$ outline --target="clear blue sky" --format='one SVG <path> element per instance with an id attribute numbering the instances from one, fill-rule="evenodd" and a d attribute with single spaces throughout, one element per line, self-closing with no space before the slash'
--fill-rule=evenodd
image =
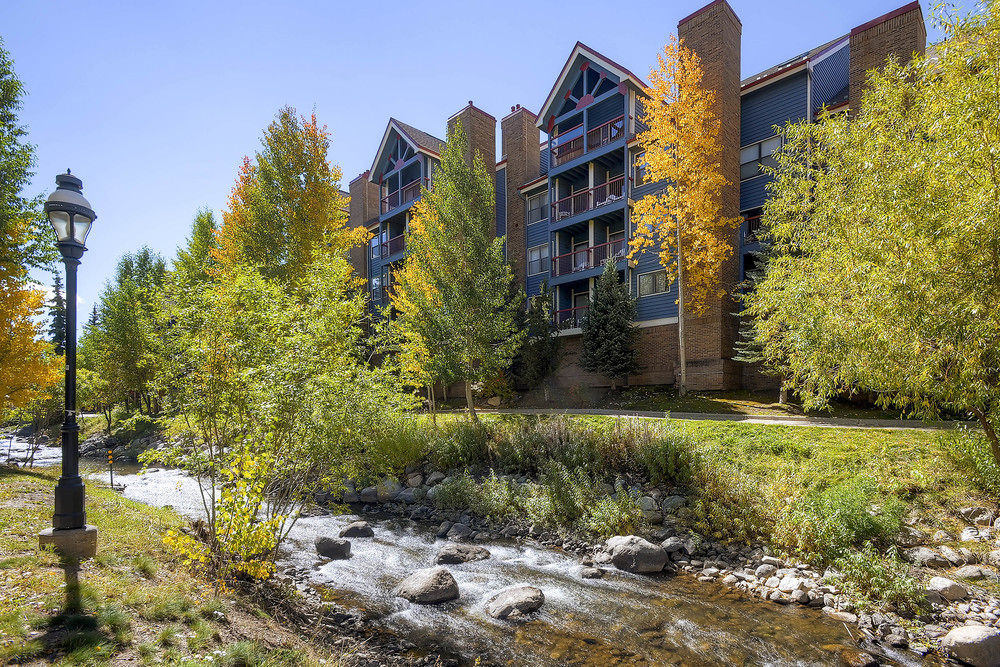
<path id="1" fill-rule="evenodd" d="M 442 137 L 446 119 L 470 100 L 499 119 L 517 102 L 536 112 L 577 39 L 643 77 L 679 19 L 705 4 L 707 0 L 604 2 L 521 2 L 276 2 L 271 1 L 71 2 L 4 0 L 0 9 L 0 33 L 28 92 L 22 117 L 37 148 L 38 166 L 31 193 L 52 191 L 55 175 L 69 167 L 84 180 L 86 194 L 98 214 L 80 274 L 81 310 L 90 310 L 120 255 L 146 243 L 169 259 L 188 232 L 195 210 L 204 205 L 219 211 L 225 204 L 242 158 L 256 149 L 260 135 L 279 107 L 288 104 L 305 113 L 313 108 L 332 131 L 331 159 L 344 169 L 344 184 L 369 167 L 390 115 Z M 902 0 L 729 0 L 743 23 L 742 68 L 745 77 L 847 32 L 856 26 L 906 3 Z M 931 42 L 940 36 L 929 28 Z"/>

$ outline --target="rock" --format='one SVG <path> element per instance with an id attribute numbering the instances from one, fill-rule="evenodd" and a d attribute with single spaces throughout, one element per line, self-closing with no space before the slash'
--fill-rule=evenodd
<path id="1" fill-rule="evenodd" d="M 943 577 L 932 577 L 928 583 L 926 589 L 929 597 L 933 598 L 935 594 L 948 601 L 952 601 L 964 599 L 969 594 L 964 586 L 950 579 Z"/>
<path id="2" fill-rule="evenodd" d="M 733 574 L 729 574 L 722 579 L 722 583 L 731 587 L 741 580 L 737 575 Z"/>
<path id="3" fill-rule="evenodd" d="M 665 498 L 661 504 L 662 510 L 665 514 L 670 514 L 674 512 L 687 504 L 687 501 L 685 497 L 677 495 L 673 495 Z"/>
<path id="4" fill-rule="evenodd" d="M 421 486 L 423 482 L 423 475 L 418 472 L 416 472 L 407 476 L 406 481 L 406 486 L 410 488 L 415 488 Z"/>
<path id="5" fill-rule="evenodd" d="M 521 586 L 502 591 L 491 598 L 485 605 L 485 611 L 491 616 L 498 619 L 516 618 L 535 611 L 543 605 L 545 599 L 542 590 L 532 586 Z"/>
<path id="6" fill-rule="evenodd" d="M 448 564 L 456 564 L 480 560 L 488 559 L 491 555 L 488 549 L 481 546 L 455 543 L 450 543 L 443 546 L 439 551 L 434 562 L 439 565 Z"/>
<path id="7" fill-rule="evenodd" d="M 850 625 L 857 622 L 857 616 L 853 613 L 842 611 L 832 611 L 827 614 L 832 618 L 841 621 Z"/>
<path id="8" fill-rule="evenodd" d="M 947 560 L 935 551 L 927 547 L 914 547 L 903 552 L 904 558 L 909 561 L 919 566 L 938 568 L 947 567 L 949 563 Z"/>
<path id="9" fill-rule="evenodd" d="M 603 578 L 605 572 L 601 569 L 593 567 L 586 566 L 581 568 L 580 573 L 581 578 L 586 579 L 596 579 Z"/>
<path id="10" fill-rule="evenodd" d="M 463 523 L 454 523 L 447 532 L 446 536 L 448 539 L 459 540 L 469 538 L 473 532 L 470 527 Z"/>
<path id="11" fill-rule="evenodd" d="M 965 562 L 965 558 L 955 550 L 945 545 L 943 545 L 938 547 L 938 552 L 953 565 L 963 565 Z"/>
<path id="12" fill-rule="evenodd" d="M 938 543 L 945 542 L 952 542 L 956 540 L 955 536 L 948 532 L 944 530 L 937 530 L 932 537 L 933 541 Z"/>
<path id="13" fill-rule="evenodd" d="M 638 505 L 641 511 L 646 512 L 652 512 L 658 510 L 658 506 L 656 502 L 652 497 L 648 496 L 641 496 L 638 501 Z"/>
<path id="14" fill-rule="evenodd" d="M 664 517 L 662 513 L 658 511 L 652 511 L 648 512 L 643 512 L 643 515 L 647 523 L 654 525 L 658 525 L 663 523 Z"/>
<path id="15" fill-rule="evenodd" d="M 941 647 L 944 652 L 954 658 L 974 667 L 988 667 L 1000 664 L 1000 631 L 984 626 L 970 626 L 955 627 L 941 640 Z"/>
<path id="16" fill-rule="evenodd" d="M 895 648 L 906 648 L 908 645 L 908 641 L 903 635 L 896 633 L 892 633 L 885 636 L 884 639 L 885 643 Z"/>
<path id="17" fill-rule="evenodd" d="M 377 498 L 379 502 L 388 502 L 394 499 L 403 487 L 395 480 L 389 479 L 384 479 L 376 485 Z"/>
<path id="18" fill-rule="evenodd" d="M 787 575 L 782 578 L 778 586 L 778 588 L 781 592 L 788 593 L 799 590 L 803 585 L 802 579 L 791 575 Z"/>
<path id="19" fill-rule="evenodd" d="M 368 522 L 362 520 L 349 524 L 340 531 L 339 536 L 343 538 L 368 538 L 374 536 L 374 532 Z"/>
<path id="20" fill-rule="evenodd" d="M 661 547 L 670 555 L 677 553 L 687 554 L 688 550 L 686 544 L 683 539 L 677 536 L 673 536 L 666 539 L 661 543 Z"/>
<path id="21" fill-rule="evenodd" d="M 1000 567 L 1000 550 L 994 550 L 989 552 L 985 555 L 983 560 L 987 563 L 995 567 Z"/>
<path id="22" fill-rule="evenodd" d="M 432 471 L 428 476 L 426 482 L 427 486 L 434 486 L 440 483 L 445 479 L 445 475 L 438 471 Z"/>
<path id="23" fill-rule="evenodd" d="M 777 570 L 776 565 L 765 563 L 757 567 L 754 573 L 758 579 L 765 580 L 772 576 Z"/>
<path id="24" fill-rule="evenodd" d="M 336 560 L 350 558 L 351 544 L 348 540 L 328 537 L 320 537 L 315 540 L 315 547 L 318 554 L 324 557 Z"/>
<path id="25" fill-rule="evenodd" d="M 361 502 L 360 494 L 353 490 L 345 491 L 342 497 L 342 502 L 346 504 L 353 504 Z"/>
<path id="26" fill-rule="evenodd" d="M 427 493 L 421 488 L 405 488 L 397 494 L 395 499 L 399 502 L 407 504 L 413 504 L 423 500 Z"/>
<path id="27" fill-rule="evenodd" d="M 361 490 L 359 495 L 361 503 L 374 503 L 378 501 L 378 495 L 376 487 L 372 486 L 373 487 L 367 487 Z"/>
<path id="28" fill-rule="evenodd" d="M 843 663 L 848 667 L 876 667 L 879 663 L 875 657 L 865 652 L 854 649 L 844 649 L 840 654 Z"/>
<path id="29" fill-rule="evenodd" d="M 760 559 L 762 563 L 772 565 L 778 568 L 782 567 L 784 564 L 782 560 L 772 556 L 764 556 Z"/>
<path id="30" fill-rule="evenodd" d="M 417 571 L 405 578 L 396 588 L 395 594 L 417 604 L 436 604 L 456 599 L 460 596 L 457 582 L 448 570 L 442 567 L 433 567 Z"/>
<path id="31" fill-rule="evenodd" d="M 988 538 L 989 534 L 987 533 L 984 537 L 983 531 L 973 526 L 970 526 L 963 529 L 959 537 L 959 541 L 965 542 L 970 541 L 978 541 L 982 539 Z"/>
<path id="32" fill-rule="evenodd" d="M 994 573 L 992 571 L 977 565 L 966 565 L 955 570 L 952 575 L 966 579 L 982 579 L 991 577 Z"/>
<path id="33" fill-rule="evenodd" d="M 501 404 L 501 398 L 498 396 L 494 396 L 487 399 L 487 404 L 492 407 L 499 407 Z"/>
<path id="34" fill-rule="evenodd" d="M 913 547 L 923 545 L 925 541 L 926 537 L 922 532 L 914 528 L 905 525 L 900 531 L 896 538 L 897 544 L 904 547 Z"/>
<path id="35" fill-rule="evenodd" d="M 976 525 L 991 526 L 996 516 L 994 511 L 985 507 L 967 507 L 959 510 L 959 515 L 968 522 Z"/>
<path id="36" fill-rule="evenodd" d="M 454 524 L 449 521 L 445 521 L 440 525 L 435 537 L 443 538 L 446 537 L 449 531 Z"/>
<path id="37" fill-rule="evenodd" d="M 619 569 L 634 573 L 649 573 L 662 571 L 668 559 L 667 553 L 663 547 L 651 543 L 637 536 L 630 536 L 618 536 L 610 538 L 607 542 L 607 548 L 611 556 L 611 562 Z"/>

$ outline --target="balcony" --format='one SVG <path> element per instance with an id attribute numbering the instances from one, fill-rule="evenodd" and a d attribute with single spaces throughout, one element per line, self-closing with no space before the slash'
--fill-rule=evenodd
<path id="1" fill-rule="evenodd" d="M 585 132 L 582 124 L 569 129 L 552 138 L 551 156 L 550 163 L 552 167 L 557 167 L 579 157 L 585 153 L 596 150 L 625 136 L 625 116 L 623 115 Z"/>
<path id="2" fill-rule="evenodd" d="M 381 214 L 385 214 L 401 206 L 403 206 L 419 198 L 421 186 L 427 180 L 419 178 L 390 193 L 381 199 Z"/>
<path id="3" fill-rule="evenodd" d="M 761 227 L 761 215 L 746 217 L 742 232 L 742 245 L 749 245 L 759 241 L 758 234 Z"/>
<path id="4" fill-rule="evenodd" d="M 555 311 L 553 314 L 553 320 L 556 328 L 560 330 L 577 328 L 581 327 L 584 319 L 589 308 L 589 304 L 582 306 Z"/>
<path id="5" fill-rule="evenodd" d="M 624 175 L 589 189 L 580 191 L 551 203 L 551 221 L 556 222 L 568 218 L 583 212 L 622 200 L 625 180 Z"/>
<path id="6" fill-rule="evenodd" d="M 405 234 L 400 234 L 387 240 L 387 241 L 380 244 L 380 257 L 385 258 L 396 254 L 405 250 Z"/>
<path id="7" fill-rule="evenodd" d="M 556 277 L 584 271 L 601 266 L 608 258 L 616 262 L 625 258 L 627 251 L 627 240 L 622 238 L 608 242 L 556 256 L 552 258 L 552 275 Z"/>

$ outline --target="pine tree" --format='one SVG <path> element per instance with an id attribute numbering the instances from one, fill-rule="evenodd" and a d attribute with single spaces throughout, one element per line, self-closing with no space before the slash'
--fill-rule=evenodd
<path id="1" fill-rule="evenodd" d="M 49 331 L 51 343 L 53 344 L 56 355 L 63 355 L 65 350 L 66 318 L 66 305 L 63 293 L 63 288 L 61 274 L 57 272 L 55 278 L 53 285 L 53 296 L 49 306 L 49 314 L 51 321 Z"/>
<path id="2" fill-rule="evenodd" d="M 612 390 L 616 390 L 618 378 L 625 379 L 638 368 L 635 344 L 637 331 L 634 325 L 636 310 L 635 302 L 626 283 L 619 279 L 615 263 L 608 259 L 601 275 L 597 280 L 589 308 L 582 325 L 583 346 L 580 363 L 585 370 L 607 376 L 612 381 Z"/>
<path id="3" fill-rule="evenodd" d="M 527 336 L 515 363 L 514 374 L 519 384 L 526 389 L 533 389 L 542 384 L 545 380 L 558 366 L 560 359 L 560 341 L 552 316 L 552 294 L 547 282 L 543 282 L 540 294 L 529 299 L 524 324 Z"/>

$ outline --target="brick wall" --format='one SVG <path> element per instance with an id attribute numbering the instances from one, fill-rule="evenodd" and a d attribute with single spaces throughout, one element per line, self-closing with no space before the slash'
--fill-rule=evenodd
<path id="1" fill-rule="evenodd" d="M 722 215 L 737 218 L 739 211 L 740 80 L 741 22 L 725 0 L 715 0 L 678 23 L 678 35 L 683 44 L 698 54 L 703 72 L 703 86 L 715 92 L 715 112 L 721 123 L 720 138 L 723 149 L 720 168 L 728 183 L 722 194 Z M 685 318 L 688 389 L 724 389 L 740 386 L 742 370 L 731 358 L 737 333 L 736 303 L 728 296 L 713 302 L 702 316 Z M 721 269 L 724 289 L 730 295 L 738 280 L 738 231 L 734 231 L 727 241 L 732 247 L 731 257 Z"/>
<path id="2" fill-rule="evenodd" d="M 450 135 L 456 123 L 460 121 L 468 139 L 468 151 L 466 155 L 467 164 L 471 166 L 476 152 L 480 154 L 488 170 L 491 174 L 495 171 L 496 159 L 496 120 L 493 116 L 478 108 L 470 101 L 468 105 L 448 119 L 447 126 Z"/>
<path id="3" fill-rule="evenodd" d="M 517 284 L 524 285 L 526 277 L 526 216 L 525 205 L 518 188 L 526 183 L 537 179 L 540 174 L 540 158 L 539 153 L 540 133 L 535 124 L 536 115 L 517 104 L 501 121 L 501 149 L 503 157 L 507 160 L 506 173 L 506 185 L 507 256 L 512 265 Z"/>
<path id="4" fill-rule="evenodd" d="M 639 360 L 639 372 L 629 377 L 628 385 L 656 385 L 671 384 L 675 382 L 678 347 L 677 325 L 676 324 L 639 328 L 636 343 Z M 561 350 L 562 357 L 558 368 L 553 374 L 551 381 L 555 387 L 565 390 L 580 388 L 611 386 L 610 380 L 603 376 L 587 372 L 579 366 L 579 357 L 582 351 L 582 335 L 563 336 Z"/>
<path id="5" fill-rule="evenodd" d="M 369 172 L 366 171 L 350 182 L 349 187 L 350 201 L 348 227 L 353 228 L 366 226 L 370 221 L 378 216 L 379 194 L 377 185 L 368 181 Z M 368 271 L 367 266 L 368 252 L 367 247 L 360 246 L 351 250 L 349 254 L 350 261 L 357 275 L 363 279 L 367 278 Z"/>
<path id="6" fill-rule="evenodd" d="M 903 64 L 910 60 L 914 53 L 924 55 L 926 44 L 926 28 L 919 2 L 913 2 L 851 30 L 850 39 L 849 105 L 853 113 L 859 109 L 867 71 L 883 66 L 890 55 L 896 55 Z"/>

